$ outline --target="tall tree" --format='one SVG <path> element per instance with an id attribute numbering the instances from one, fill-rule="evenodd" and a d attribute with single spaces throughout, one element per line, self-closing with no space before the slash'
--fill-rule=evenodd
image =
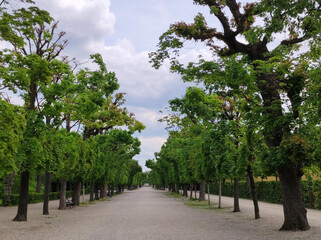
<path id="1" fill-rule="evenodd" d="M 247 60 L 247 64 L 251 65 L 256 77 L 255 84 L 263 102 L 263 127 L 266 144 L 274 153 L 276 149 L 289 148 L 299 136 L 295 134 L 296 124 L 300 114 L 299 106 L 303 103 L 300 94 L 303 90 L 304 78 L 292 78 L 290 74 L 278 71 L 282 65 L 308 59 L 311 63 L 320 58 L 315 48 L 319 43 L 321 23 L 320 12 L 320 2 L 314 0 L 294 1 L 278 1 L 264 0 L 242 4 L 234 0 L 219 1 L 215 0 L 193 0 L 195 4 L 207 7 L 220 24 L 222 31 L 207 25 L 205 18 L 202 14 L 198 14 L 192 24 L 181 22 L 171 25 L 170 30 L 161 36 L 158 52 L 152 54 L 152 60 L 157 68 L 163 59 L 170 57 L 169 50 L 175 49 L 176 54 L 178 49 L 184 47 L 183 40 L 203 41 L 219 58 L 228 57 L 238 54 Z M 274 163 L 280 178 L 283 202 L 284 220 L 281 230 L 309 230 L 309 226 L 303 202 L 300 181 L 303 174 L 302 167 L 309 157 L 300 158 L 296 157 L 290 161 L 285 155 L 283 160 Z M 284 100 L 282 93 L 289 99 L 289 113 L 282 108 L 282 100 Z M 172 69 L 181 72 L 183 66 L 173 59 Z M 308 46 L 314 54 L 306 54 L 302 46 Z M 299 146 L 304 153 L 304 144 Z M 279 37 L 284 39 L 279 41 Z"/>
<path id="2" fill-rule="evenodd" d="M 22 150 L 23 148 L 25 158 L 23 162 L 22 167 L 18 212 L 14 220 L 17 221 L 27 221 L 27 205 L 29 182 L 30 170 L 37 165 L 37 161 L 39 161 L 40 142 L 38 138 L 43 128 L 43 121 L 38 106 L 40 103 L 38 98 L 41 91 L 41 86 L 51 81 L 52 77 L 59 71 L 61 62 L 55 60 L 67 43 L 67 41 L 62 40 L 64 33 L 54 36 L 54 32 L 57 26 L 53 21 L 48 12 L 32 6 L 26 9 L 22 8 L 9 13 L 3 12 L 0 22 L 1 28 L 0 34 L 2 39 L 11 44 L 12 48 L 3 51 L 3 58 L 5 62 L 2 66 L 3 70 L 1 76 L 3 85 L 11 90 L 15 91 L 18 89 L 23 92 L 23 96 L 25 103 L 27 123 L 23 139 Z"/>

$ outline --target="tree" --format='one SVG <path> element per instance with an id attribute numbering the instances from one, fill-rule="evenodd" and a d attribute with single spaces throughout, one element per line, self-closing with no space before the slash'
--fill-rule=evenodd
<path id="1" fill-rule="evenodd" d="M 295 62 L 307 62 L 311 64 L 320 58 L 315 46 L 319 44 L 320 22 L 320 3 L 314 0 L 294 1 L 279 1 L 263 0 L 252 3 L 239 4 L 234 0 L 221 1 L 211 0 L 194 0 L 195 4 L 208 7 L 211 14 L 218 20 L 222 27 L 222 32 L 208 26 L 204 16 L 198 13 L 192 24 L 181 22 L 171 25 L 169 31 L 163 34 L 160 39 L 159 50 L 151 55 L 155 68 L 159 66 L 163 60 L 170 57 L 169 51 L 174 49 L 176 53 L 184 46 L 183 41 L 188 40 L 202 41 L 214 52 L 219 59 L 226 58 L 236 55 L 246 63 L 251 66 L 256 78 L 254 83 L 263 102 L 262 125 L 266 144 L 272 152 L 277 152 L 277 149 L 287 148 L 294 143 L 294 138 L 299 139 L 295 129 L 299 120 L 300 110 L 303 100 L 300 95 L 304 89 L 304 78 L 293 78 L 293 73 L 297 72 L 293 66 Z M 302 167 L 309 159 L 306 155 L 302 158 L 295 158 L 290 161 L 285 161 L 286 156 L 282 156 L 282 160 L 274 164 L 280 178 L 284 212 L 284 222 L 280 230 L 306 230 L 310 229 L 306 215 L 306 211 L 302 199 L 300 180 L 303 174 Z M 172 70 L 184 73 L 184 67 L 172 58 Z M 287 97 L 289 105 L 287 112 L 282 107 L 283 94 Z M 275 36 L 280 33 L 285 37 L 280 41 L 276 41 Z M 300 43 L 307 43 L 310 52 L 305 51 Z M 304 144 L 299 146 L 304 153 Z M 227 9 L 232 15 L 226 14 Z M 205 72 L 207 69 L 201 67 Z M 286 67 L 290 67 L 285 71 Z"/>
<path id="2" fill-rule="evenodd" d="M 2 12 L 2 17 L 0 21 L 1 29 L 1 38 L 11 44 L 12 48 L 2 51 L 2 72 L 1 77 L 3 86 L 14 91 L 18 89 L 24 93 L 23 96 L 25 102 L 27 123 L 23 139 L 22 149 L 24 153 L 23 169 L 21 175 L 21 182 L 18 212 L 14 220 L 19 221 L 27 221 L 27 205 L 29 181 L 30 170 L 34 168 L 37 164 L 37 158 L 40 162 L 40 156 L 41 146 L 36 134 L 40 135 L 43 128 L 42 116 L 37 109 L 40 103 L 38 98 L 41 86 L 46 85 L 59 70 L 62 63 L 56 60 L 57 57 L 68 42 L 62 40 L 64 33 L 60 33 L 55 39 L 54 32 L 57 25 L 50 16 L 48 12 L 32 6 L 26 9 L 22 8 L 17 10 L 13 10 L 12 14 Z"/>

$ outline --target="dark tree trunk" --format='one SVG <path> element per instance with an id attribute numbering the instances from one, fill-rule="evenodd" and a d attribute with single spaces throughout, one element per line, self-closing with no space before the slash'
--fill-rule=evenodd
<path id="1" fill-rule="evenodd" d="M 91 182 L 90 191 L 90 201 L 94 201 L 94 197 L 95 185 L 94 181 Z"/>
<path id="2" fill-rule="evenodd" d="M 210 184 L 208 181 L 207 186 L 208 200 L 208 205 L 211 205 L 210 196 Z"/>
<path id="3" fill-rule="evenodd" d="M 50 173 L 46 171 L 45 176 L 44 194 L 43 211 L 43 215 L 49 215 L 49 196 L 51 185 L 51 173 Z"/>
<path id="4" fill-rule="evenodd" d="M 187 188 L 188 186 L 189 185 L 185 184 L 183 186 L 183 195 L 184 197 L 188 197 L 187 192 Z"/>
<path id="5" fill-rule="evenodd" d="M 172 183 L 171 186 L 171 191 L 174 193 L 176 193 L 176 188 L 175 183 Z"/>
<path id="6" fill-rule="evenodd" d="M 206 185 L 205 181 L 201 181 L 200 184 L 199 197 L 199 201 L 205 201 L 205 191 Z"/>
<path id="7" fill-rule="evenodd" d="M 249 198 L 250 182 L 249 176 L 247 173 L 246 180 L 246 198 Z"/>
<path id="8" fill-rule="evenodd" d="M 250 181 L 251 192 L 254 206 L 255 218 L 255 219 L 259 219 L 260 218 L 259 209 L 258 201 L 254 178 L 253 176 L 253 172 L 250 163 L 247 168 L 248 177 Z"/>
<path id="9" fill-rule="evenodd" d="M 222 182 L 220 177 L 219 179 L 219 201 L 218 208 L 221 208 L 221 203 L 222 189 Z"/>
<path id="10" fill-rule="evenodd" d="M 111 194 L 113 197 L 114 193 L 114 187 L 115 186 L 111 185 Z"/>
<path id="11" fill-rule="evenodd" d="M 304 206 L 302 195 L 301 182 L 301 178 L 303 174 L 300 164 L 296 162 L 292 162 L 289 166 L 280 168 L 278 169 L 278 173 L 281 185 L 284 215 L 284 222 L 280 230 L 308 230 L 310 227 L 308 223 L 306 214 L 307 212 Z"/>
<path id="12" fill-rule="evenodd" d="M 10 205 L 11 203 L 11 197 L 12 189 L 14 182 L 15 172 L 13 171 L 12 173 L 7 176 L 5 183 L 5 191 L 6 197 L 4 205 Z"/>
<path id="13" fill-rule="evenodd" d="M 42 180 L 42 176 L 43 175 L 39 174 L 38 173 L 37 178 L 36 193 L 40 193 L 41 192 Z"/>
<path id="14" fill-rule="evenodd" d="M 95 200 L 99 200 L 99 189 L 98 185 L 95 185 L 95 192 L 94 190 L 95 196 Z"/>
<path id="15" fill-rule="evenodd" d="M 190 184 L 190 199 L 194 198 L 192 197 L 193 195 L 193 188 L 194 184 L 192 184 L 194 183 Z"/>
<path id="16" fill-rule="evenodd" d="M 58 209 L 60 210 L 64 210 L 66 207 L 65 208 L 66 196 L 66 189 L 67 181 L 64 179 L 62 179 L 60 183 L 60 188 L 59 201 L 59 205 Z"/>
<path id="17" fill-rule="evenodd" d="M 100 198 L 104 198 L 105 197 L 104 192 L 104 185 L 101 185 L 100 190 Z"/>
<path id="18" fill-rule="evenodd" d="M 74 206 L 79 206 L 80 202 L 80 197 L 81 187 L 81 183 L 80 181 L 76 181 L 73 185 L 73 189 L 72 202 L 76 205 Z"/>
<path id="19" fill-rule="evenodd" d="M 234 178 L 234 208 L 233 212 L 240 212 L 239 199 L 239 189 L 238 178 Z"/>
<path id="20" fill-rule="evenodd" d="M 21 174 L 20 189 L 19 202 L 17 214 L 13 220 L 14 221 L 27 221 L 27 214 L 28 202 L 29 186 L 29 182 L 30 172 L 28 171 L 23 171 Z"/>

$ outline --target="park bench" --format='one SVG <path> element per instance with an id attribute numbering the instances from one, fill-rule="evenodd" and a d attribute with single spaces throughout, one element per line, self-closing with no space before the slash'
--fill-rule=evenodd
<path id="1" fill-rule="evenodd" d="M 66 197 L 65 206 L 70 208 L 75 207 L 75 203 L 70 200 L 67 198 Z"/>

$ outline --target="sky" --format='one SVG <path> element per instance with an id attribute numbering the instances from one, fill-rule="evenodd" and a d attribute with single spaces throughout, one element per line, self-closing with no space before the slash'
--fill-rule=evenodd
<path id="1" fill-rule="evenodd" d="M 194 5 L 192 0 L 61 0 L 35 0 L 37 6 L 50 12 L 54 19 L 59 22 L 59 31 L 65 31 L 69 43 L 63 54 L 71 58 L 75 57 L 81 62 L 87 62 L 91 53 L 101 53 L 109 71 L 114 71 L 118 79 L 120 86 L 119 92 L 126 92 L 126 106 L 130 112 L 134 113 L 136 118 L 147 126 L 143 132 L 134 135 L 141 141 L 141 153 L 134 157 L 142 167 L 144 171 L 149 170 L 144 166 L 147 159 L 154 159 L 154 152 L 159 152 L 168 135 L 164 124 L 157 121 L 164 116 L 159 111 L 167 107 L 169 100 L 183 95 L 187 86 L 177 74 L 170 73 L 168 66 L 164 66 L 157 70 L 153 69 L 149 62 L 148 53 L 157 50 L 158 39 L 169 27 L 171 23 L 182 21 L 191 22 L 198 12 L 209 12 L 206 8 Z M 200 53 L 209 54 L 199 47 L 191 45 L 181 58 L 196 59 Z"/>

